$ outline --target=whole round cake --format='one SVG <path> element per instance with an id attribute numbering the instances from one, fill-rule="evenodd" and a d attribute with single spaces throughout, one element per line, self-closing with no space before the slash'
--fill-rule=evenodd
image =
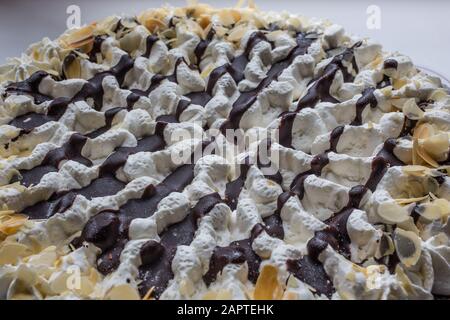
<path id="1" fill-rule="evenodd" d="M 286 13 L 262 12 L 253 6 L 218 9 L 196 3 L 187 7 L 152 9 L 135 16 L 113 16 L 81 28 L 68 30 L 55 41 L 46 38 L 30 47 L 20 58 L 10 59 L 0 70 L 0 299 L 430 299 L 450 297 L 450 134 L 450 96 L 439 79 L 418 70 L 406 55 L 384 52 L 379 43 L 345 33 L 342 27 L 327 21 Z"/>

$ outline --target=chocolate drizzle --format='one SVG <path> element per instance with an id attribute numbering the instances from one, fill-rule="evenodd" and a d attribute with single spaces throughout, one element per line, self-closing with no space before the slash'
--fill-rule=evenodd
<path id="1" fill-rule="evenodd" d="M 252 231 L 252 237 L 245 239 L 233 242 L 229 245 L 225 247 L 216 246 L 210 259 L 209 269 L 203 277 L 203 279 L 208 286 L 217 279 L 217 274 L 221 273 L 224 267 L 230 263 L 237 264 L 241 264 L 247 261 L 248 267 L 248 279 L 254 283 L 255 283 L 259 275 L 259 269 L 261 262 L 261 258 L 252 250 L 252 243 L 255 237 L 254 231 L 259 232 L 261 230 L 257 224 Z"/>
<path id="2" fill-rule="evenodd" d="M 364 110 L 367 105 L 370 105 L 371 108 L 375 108 L 378 104 L 378 103 L 374 94 L 375 89 L 373 88 L 368 88 L 363 91 L 362 95 L 358 100 L 356 104 L 356 116 L 351 125 L 355 125 L 354 126 L 363 124 L 362 123 L 362 114 Z"/>
<path id="3" fill-rule="evenodd" d="M 6 93 L 9 94 L 27 95 L 33 97 L 35 103 L 38 104 L 51 100 L 51 97 L 40 93 L 39 90 L 39 86 L 42 80 L 50 74 L 44 71 L 38 71 L 33 73 L 29 78 L 23 81 L 9 84 L 6 88 Z"/>
<path id="4" fill-rule="evenodd" d="M 213 39 L 215 34 L 215 30 L 212 28 L 211 28 L 206 37 L 206 39 L 203 39 L 199 42 L 194 51 L 194 53 L 196 57 L 197 65 L 200 65 L 201 60 L 208 46 L 211 42 Z"/>
<path id="5" fill-rule="evenodd" d="M 296 36 L 297 45 L 291 51 L 286 58 L 274 63 L 268 72 L 266 77 L 262 80 L 256 88 L 245 92 L 242 92 L 234 103 L 227 121 L 222 125 L 221 130 L 224 131 L 228 129 L 238 129 L 240 121 L 243 115 L 257 99 L 259 93 L 269 85 L 272 81 L 276 80 L 283 71 L 292 64 L 293 61 L 297 56 L 304 55 L 309 47 L 316 38 L 310 35 L 306 35 L 301 33 Z M 257 39 L 261 40 L 258 35 L 249 39 L 250 44 L 254 45 L 254 43 Z M 249 53 L 249 44 L 247 44 L 246 55 Z"/>
<path id="6" fill-rule="evenodd" d="M 41 165 L 29 170 L 20 170 L 21 179 L 21 183 L 26 186 L 34 185 L 38 183 L 43 175 L 47 173 L 57 171 L 60 163 L 64 160 L 70 160 L 78 162 L 86 166 L 91 166 L 92 162 L 81 155 L 81 151 L 88 138 L 75 132 L 63 146 L 49 151 L 42 162 Z"/>
<path id="7" fill-rule="evenodd" d="M 206 215 L 214 206 L 222 201 L 220 197 L 216 192 L 201 198 L 185 218 L 181 221 L 168 227 L 161 235 L 161 240 L 158 242 L 151 240 L 142 247 L 140 252 L 142 263 L 139 269 L 139 276 L 142 280 L 139 286 L 140 295 L 145 295 L 149 289 L 153 287 L 153 296 L 158 299 L 162 293 L 166 288 L 169 281 L 173 278 L 173 274 L 171 266 L 173 258 L 176 253 L 177 247 L 181 245 L 188 245 L 192 242 L 197 226 L 197 220 Z"/>
<path id="8" fill-rule="evenodd" d="M 134 62 L 129 55 L 123 55 L 118 63 L 108 71 L 98 73 L 84 84 L 80 91 L 74 95 L 71 99 L 62 97 L 56 98 L 49 104 L 47 114 L 31 113 L 18 118 L 13 119 L 9 124 L 22 129 L 32 129 L 49 121 L 57 121 L 63 115 L 69 104 L 91 98 L 94 102 L 94 110 L 101 110 L 103 103 L 103 90 L 102 83 L 104 78 L 108 76 L 114 76 L 121 85 L 127 72 L 133 67 Z M 37 104 L 53 99 L 50 97 L 42 95 L 39 91 L 39 84 L 42 79 L 48 75 L 46 72 L 38 71 L 25 81 L 11 84 L 6 88 L 6 93 L 23 94 L 33 96 Z"/>
<path id="9" fill-rule="evenodd" d="M 146 50 L 142 56 L 146 58 L 149 58 L 153 47 L 155 43 L 159 40 L 159 38 L 153 35 L 149 35 L 146 39 Z"/>
<path id="10" fill-rule="evenodd" d="M 360 42 L 349 48 L 345 49 L 343 53 L 335 56 L 325 68 L 323 74 L 313 82 L 305 96 L 299 100 L 297 107 L 297 111 L 306 108 L 313 108 L 319 101 L 336 103 L 340 102 L 330 94 L 330 88 L 334 79 L 336 72 L 340 70 L 344 77 L 344 81 L 347 82 L 353 81 L 354 77 L 347 71 L 347 67 L 344 66 L 344 62 L 348 63 L 352 63 L 354 59 L 354 53 L 353 55 L 354 48 L 360 46 Z"/>
<path id="11" fill-rule="evenodd" d="M 165 145 L 163 134 L 164 123 L 160 123 L 155 135 L 152 135 L 139 140 L 136 147 L 120 147 L 103 162 L 99 169 L 99 176 L 91 182 L 88 186 L 75 190 L 61 191 L 53 195 L 47 200 L 41 201 L 24 209 L 23 213 L 28 215 L 31 219 L 43 218 L 47 218 L 58 212 L 63 212 L 63 210 L 54 210 L 59 208 L 57 204 L 62 201 L 67 202 L 67 198 L 74 200 L 76 194 L 81 195 L 89 199 L 115 194 L 124 188 L 126 184 L 119 180 L 114 176 L 116 171 L 125 164 L 128 157 L 132 154 L 145 151 L 152 152 L 163 149 Z M 71 160 L 82 159 L 79 153 L 83 146 L 76 142 L 86 138 L 78 134 L 73 140 L 61 148 L 55 149 L 49 158 L 44 164 L 26 172 L 21 173 L 23 177 L 22 183 L 38 183 L 43 175 L 47 173 L 56 171 L 61 160 Z M 71 206 L 65 206 L 66 209 Z"/>

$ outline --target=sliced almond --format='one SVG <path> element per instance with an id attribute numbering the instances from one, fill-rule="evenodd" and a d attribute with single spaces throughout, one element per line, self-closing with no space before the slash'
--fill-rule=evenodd
<path id="1" fill-rule="evenodd" d="M 422 177 L 426 176 L 429 172 L 429 168 L 419 165 L 408 165 L 402 167 L 402 171 L 406 174 L 413 176 L 420 177 Z"/>
<path id="2" fill-rule="evenodd" d="M 420 146 L 420 143 L 416 148 L 417 155 L 424 161 L 431 166 L 436 168 L 440 166 L 439 165 L 438 162 L 431 157 L 425 149 L 424 147 Z"/>
<path id="3" fill-rule="evenodd" d="M 218 16 L 222 25 L 227 26 L 233 25 L 241 19 L 241 16 L 238 10 L 230 9 L 224 9 L 219 12 Z"/>
<path id="4" fill-rule="evenodd" d="M 19 260 L 20 259 L 29 255 L 32 254 L 31 250 L 26 246 L 22 244 L 15 242 L 8 242 L 4 241 L 0 246 L 0 265 L 11 264 L 16 264 Z"/>
<path id="5" fill-rule="evenodd" d="M 415 138 L 422 139 L 426 139 L 430 137 L 430 136 L 434 134 L 434 129 L 432 125 L 428 123 L 422 123 L 415 128 L 413 136 Z"/>
<path id="6" fill-rule="evenodd" d="M 433 159 L 444 160 L 448 153 L 450 147 L 448 133 L 440 133 L 432 136 L 427 139 L 425 139 L 421 145 L 426 151 Z"/>
<path id="7" fill-rule="evenodd" d="M 385 256 L 393 254 L 395 252 L 395 248 L 394 243 L 390 235 L 386 233 L 383 233 L 380 239 L 380 241 L 377 250 L 376 255 L 375 255 L 378 259 Z"/>
<path id="8" fill-rule="evenodd" d="M 396 97 L 398 98 L 392 98 L 390 102 L 391 102 L 392 105 L 401 110 L 403 110 L 404 105 L 408 98 L 400 98 Z"/>
<path id="9" fill-rule="evenodd" d="M 410 98 L 412 99 L 408 99 L 404 104 L 402 110 L 406 117 L 413 120 L 418 120 L 422 118 L 423 118 L 424 113 L 418 106 L 414 98 Z"/>
<path id="10" fill-rule="evenodd" d="M 28 219 L 28 217 L 24 215 L 18 214 L 14 214 L 12 215 L 4 216 L 0 216 L 0 233 L 2 233 L 6 235 L 11 235 L 15 233 L 25 224 Z"/>
<path id="11" fill-rule="evenodd" d="M 284 290 L 282 285 L 278 281 L 278 269 L 274 266 L 268 264 L 263 267 L 255 285 L 254 298 L 256 300 L 274 300 L 281 299 Z"/>
<path id="12" fill-rule="evenodd" d="M 433 202 L 431 203 L 427 203 L 421 204 L 416 207 L 415 211 L 425 218 L 429 220 L 435 220 L 440 219 L 442 215 L 441 212 L 441 208 Z"/>
<path id="13" fill-rule="evenodd" d="M 229 34 L 227 38 L 228 41 L 235 42 L 239 42 L 244 36 L 248 30 L 249 30 L 247 26 L 243 25 L 239 25 L 233 29 L 232 30 Z"/>
<path id="14" fill-rule="evenodd" d="M 152 300 L 152 294 L 154 290 L 154 286 L 150 288 L 149 289 L 142 299 L 143 300 Z"/>
<path id="15" fill-rule="evenodd" d="M 430 100 L 437 101 L 441 101 L 449 98 L 449 93 L 444 89 L 440 88 L 433 91 L 429 98 Z"/>
<path id="16" fill-rule="evenodd" d="M 397 254 L 400 260 L 405 266 L 410 267 L 416 264 L 420 257 L 422 245 L 421 240 L 416 233 L 410 231 L 406 231 L 400 228 L 396 228 L 394 235 L 394 242 Z"/>
<path id="17" fill-rule="evenodd" d="M 152 33 L 154 33 L 159 30 L 165 29 L 166 25 L 163 21 L 155 18 L 150 18 L 145 21 L 144 26 Z"/>
<path id="18" fill-rule="evenodd" d="M 394 201 L 392 200 L 393 201 L 388 201 L 381 203 L 378 207 L 377 212 L 380 217 L 387 222 L 390 223 L 394 224 L 399 223 L 404 221 L 409 217 L 409 213 L 406 207 L 401 206 Z"/>
<path id="19" fill-rule="evenodd" d="M 412 198 L 405 198 L 395 199 L 395 202 L 400 205 L 404 205 L 413 203 L 420 202 L 429 198 L 429 195 L 425 195 L 427 196 Z"/>
<path id="20" fill-rule="evenodd" d="M 61 37 L 61 41 L 63 45 L 67 48 L 72 49 L 79 49 L 83 48 L 87 50 L 92 47 L 93 42 L 94 38 L 94 25 L 89 25 L 84 27 L 75 29 L 67 32 L 66 34 Z M 89 50 L 84 52 L 89 52 Z"/>
<path id="21" fill-rule="evenodd" d="M 393 87 L 395 90 L 399 90 L 400 89 L 407 84 L 407 80 L 403 79 L 394 79 L 393 82 Z"/>
<path id="22" fill-rule="evenodd" d="M 126 284 L 122 284 L 122 285 L 115 286 L 110 289 L 106 295 L 105 298 L 111 300 L 140 300 L 140 297 L 138 292 L 135 288 L 130 285 Z"/>

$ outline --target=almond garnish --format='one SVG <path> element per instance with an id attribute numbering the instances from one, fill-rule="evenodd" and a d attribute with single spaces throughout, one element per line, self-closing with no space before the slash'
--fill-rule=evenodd
<path id="1" fill-rule="evenodd" d="M 145 295 L 143 296 L 142 300 L 153 300 L 153 298 L 151 296 L 154 290 L 154 286 L 150 288 L 149 289 Z"/>
<path id="2" fill-rule="evenodd" d="M 14 211 L 8 210 L 6 211 L 0 211 L 0 237 L 1 239 L 1 235 L 7 236 L 15 233 L 27 222 L 28 218 L 26 215 L 18 214 L 17 215 Z"/>
<path id="3" fill-rule="evenodd" d="M 406 231 L 400 228 L 396 228 L 394 235 L 394 242 L 397 254 L 400 260 L 405 266 L 410 267 L 416 264 L 420 257 L 421 253 L 421 240 L 416 233 L 410 231 Z"/>
<path id="4" fill-rule="evenodd" d="M 282 298 L 283 294 L 283 287 L 278 281 L 278 270 L 275 266 L 269 265 L 265 265 L 262 269 L 260 273 L 255 286 L 254 297 L 255 300 L 278 300 Z"/>
<path id="5" fill-rule="evenodd" d="M 450 147 L 448 133 L 441 132 L 432 125 L 428 123 L 422 123 L 414 129 L 413 140 L 413 164 L 427 164 L 432 167 L 437 168 L 440 166 L 438 161 L 444 160 Z"/>
<path id="6" fill-rule="evenodd" d="M 406 101 L 403 106 L 403 112 L 407 118 L 414 120 L 418 120 L 422 118 L 423 118 L 424 113 L 418 106 L 414 98 L 413 98 L 406 100 Z"/>
<path id="7" fill-rule="evenodd" d="M 394 201 L 386 201 L 381 203 L 378 207 L 377 212 L 380 217 L 387 222 L 392 224 L 399 223 L 404 221 L 409 217 L 409 213 L 407 209 L 405 207 L 401 206 Z"/>
<path id="8" fill-rule="evenodd" d="M 94 37 L 94 31 L 95 25 L 90 25 L 83 27 L 68 31 L 68 32 L 60 37 L 61 46 L 67 49 L 80 49 L 84 52 L 90 52 L 92 48 Z"/>
<path id="9" fill-rule="evenodd" d="M 105 296 L 105 299 L 114 300 L 140 300 L 140 298 L 139 294 L 135 288 L 128 284 L 123 284 L 121 285 L 115 286 L 110 289 Z"/>

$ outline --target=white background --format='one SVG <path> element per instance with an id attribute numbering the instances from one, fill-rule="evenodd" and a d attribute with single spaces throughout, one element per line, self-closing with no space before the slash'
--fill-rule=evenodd
<path id="1" fill-rule="evenodd" d="M 257 6 L 264 10 L 285 10 L 311 16 L 327 18 L 342 25 L 350 32 L 364 36 L 369 36 L 383 44 L 384 48 L 391 51 L 399 51 L 410 56 L 417 65 L 436 71 L 448 79 L 450 78 L 450 1 L 429 0 L 423 1 L 414 0 L 410 1 L 402 0 L 393 1 L 381 0 L 340 0 L 336 1 L 326 0 L 256 0 Z M 81 9 L 81 23 L 88 23 L 115 13 L 137 13 L 145 8 L 156 7 L 169 3 L 175 6 L 187 4 L 182 0 L 42 0 L 0 0 L 0 64 L 4 63 L 7 57 L 18 56 L 30 43 L 35 42 L 46 36 L 55 38 L 66 29 L 66 22 L 67 18 L 66 9 L 70 4 L 78 5 Z M 369 30 L 366 25 L 368 16 L 366 12 L 369 5 L 378 5 L 381 10 L 381 30 Z M 218 1 L 204 0 L 200 2 L 213 4 L 219 7 L 228 6 L 234 6 L 237 1 Z"/>

